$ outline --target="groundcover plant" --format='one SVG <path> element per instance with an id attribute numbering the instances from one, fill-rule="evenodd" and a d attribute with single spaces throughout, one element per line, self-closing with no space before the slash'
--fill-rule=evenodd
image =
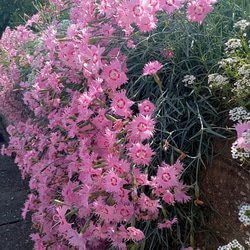
<path id="1" fill-rule="evenodd" d="M 249 80 L 249 76 L 250 72 L 249 67 L 249 54 L 250 50 L 249 41 L 249 30 L 250 22 L 244 19 L 241 19 L 234 23 L 234 36 L 225 42 L 225 57 L 218 62 L 219 68 L 218 72 L 208 75 L 208 83 L 215 96 L 217 95 L 225 109 L 229 109 L 229 119 L 233 124 L 233 128 L 237 133 L 237 138 L 235 142 L 233 142 L 231 148 L 232 158 L 237 159 L 241 164 L 242 168 L 246 168 L 249 173 L 250 132 L 250 125 L 249 118 L 250 120 L 249 105 L 249 89 L 250 85 Z M 250 208 L 248 203 L 243 202 L 239 207 L 239 221 L 242 222 L 242 228 L 249 226 L 250 222 Z M 221 246 L 217 249 L 248 249 L 250 245 L 249 237 L 241 241 L 244 246 L 235 239 L 228 243 L 227 245 Z"/>
<path id="2" fill-rule="evenodd" d="M 186 13 L 188 20 L 201 24 L 207 13 L 213 9 L 214 0 L 170 1 L 155 0 L 117 1 L 76 1 L 51 0 L 49 6 L 42 6 L 37 14 L 29 18 L 24 26 L 19 26 L 14 30 L 6 29 L 0 42 L 0 63 L 1 108 L 11 124 L 7 128 L 10 138 L 8 148 L 2 147 L 2 153 L 8 155 L 15 154 L 15 161 L 21 170 L 23 178 L 29 178 L 30 194 L 23 210 L 24 219 L 28 211 L 32 212 L 32 221 L 38 232 L 31 235 L 37 249 L 147 249 L 146 240 L 151 238 L 152 230 L 146 230 L 153 225 L 159 235 L 164 228 L 171 229 L 178 221 L 176 216 L 171 217 L 166 206 L 189 201 L 188 188 L 180 177 L 183 171 L 182 159 L 186 156 L 175 148 L 180 157 L 169 164 L 161 161 L 151 169 L 151 159 L 156 153 L 151 147 L 151 140 L 155 135 L 156 120 L 154 117 L 159 105 L 147 99 L 137 102 L 128 98 L 125 85 L 129 81 L 127 63 L 131 62 L 138 37 L 144 35 L 146 40 L 149 33 L 158 27 L 158 19 L 176 13 Z M 158 87 L 159 93 L 165 94 L 159 74 L 165 67 L 158 60 L 147 60 L 139 77 L 152 77 Z M 163 56 L 170 59 L 174 54 L 171 47 L 163 51 Z M 179 248 L 184 247 L 185 242 L 174 242 Z M 166 140 L 162 150 L 168 150 L 169 144 Z M 185 81 L 193 81 L 194 77 L 185 77 Z"/>

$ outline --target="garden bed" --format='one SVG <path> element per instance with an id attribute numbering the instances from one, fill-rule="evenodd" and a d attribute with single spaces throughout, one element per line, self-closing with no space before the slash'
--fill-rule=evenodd
<path id="1" fill-rule="evenodd" d="M 214 153 L 221 153 L 213 159 L 212 164 L 203 171 L 203 175 L 200 181 L 200 186 L 202 193 L 200 198 L 204 203 L 202 210 L 205 217 L 205 226 L 201 228 L 202 233 L 198 233 L 198 237 L 201 242 L 198 247 L 205 249 L 216 249 L 220 246 L 225 245 L 235 239 L 237 239 L 240 244 L 244 245 L 246 239 L 249 239 L 250 233 L 250 226 L 245 227 L 239 220 L 238 212 L 239 212 L 241 204 L 250 202 L 250 193 L 249 174 L 250 166 L 246 164 L 242 164 L 238 161 L 232 159 L 230 151 L 231 144 L 225 145 L 225 142 L 216 142 L 215 144 Z"/>

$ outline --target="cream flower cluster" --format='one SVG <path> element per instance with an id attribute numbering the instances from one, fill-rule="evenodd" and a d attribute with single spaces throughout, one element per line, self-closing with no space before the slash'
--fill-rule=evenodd
<path id="1" fill-rule="evenodd" d="M 240 121 L 245 121 L 250 119 L 250 113 L 249 113 L 241 106 L 239 107 L 237 107 L 229 111 L 229 116 L 230 116 L 229 118 L 230 120 L 239 122 Z"/>
<path id="2" fill-rule="evenodd" d="M 218 247 L 218 250 L 231 250 L 236 249 L 241 250 L 245 250 L 245 249 L 235 238 L 234 240 L 226 245 Z"/>
<path id="3" fill-rule="evenodd" d="M 242 205 L 239 212 L 239 220 L 244 224 L 242 225 L 246 226 L 250 225 L 250 205 L 248 204 L 244 204 L 246 205 Z"/>
<path id="4" fill-rule="evenodd" d="M 241 20 L 239 21 L 234 24 L 234 28 L 239 27 L 242 31 L 246 29 L 246 27 L 250 25 L 250 22 L 249 22 L 245 20 Z"/>
<path id="5" fill-rule="evenodd" d="M 241 48 L 242 46 L 241 41 L 240 39 L 232 38 L 233 39 L 229 39 L 225 44 L 226 45 L 225 52 L 227 52 L 234 53 L 237 48 Z"/>
<path id="6" fill-rule="evenodd" d="M 250 79 L 247 77 L 245 76 L 241 79 L 237 80 L 234 84 L 235 87 L 231 90 L 236 93 L 237 96 L 242 97 L 247 97 L 250 93 L 250 88 L 249 90 L 250 84 Z"/>
<path id="7" fill-rule="evenodd" d="M 245 244 L 248 246 L 250 246 L 250 236 L 248 240 L 245 240 Z"/>
<path id="8" fill-rule="evenodd" d="M 195 76 L 191 75 L 185 75 L 183 80 L 181 81 L 185 83 L 186 83 L 185 86 L 187 86 L 187 84 L 191 85 L 192 83 L 193 85 L 193 83 L 196 78 Z"/>
<path id="9" fill-rule="evenodd" d="M 242 133 L 242 135 L 244 138 L 244 144 L 248 144 L 250 141 L 250 129 L 246 130 L 248 131 Z"/>
<path id="10" fill-rule="evenodd" d="M 212 74 L 208 75 L 208 84 L 211 83 L 213 84 L 208 85 L 211 87 L 209 88 L 214 87 L 218 87 L 222 88 L 222 86 L 226 85 L 228 82 L 228 78 L 221 75 L 217 73 Z"/>
<path id="11" fill-rule="evenodd" d="M 218 249 L 216 250 L 235 250 L 233 249 L 241 250 L 245 250 L 245 247 L 240 244 L 235 238 L 234 240 L 226 245 L 218 247 Z M 248 246 L 250 246 L 250 236 L 248 241 L 247 239 L 245 242 L 245 244 Z"/>
<path id="12" fill-rule="evenodd" d="M 246 149 L 243 149 L 237 146 L 237 143 L 233 143 L 235 144 L 232 144 L 231 148 L 232 158 L 234 159 L 245 157 L 247 158 L 250 157 L 250 151 Z"/>
<path id="13" fill-rule="evenodd" d="M 240 250 L 245 250 L 245 249 L 235 238 L 234 240 L 226 245 L 218 247 L 218 250 L 231 250 L 235 249 Z"/>
<path id="14" fill-rule="evenodd" d="M 221 60 L 221 61 L 218 62 L 220 68 L 226 66 L 227 66 L 231 68 L 231 67 L 235 67 L 236 65 L 239 61 L 239 59 L 235 57 L 229 57 L 231 58 L 226 58 Z"/>
<path id="15" fill-rule="evenodd" d="M 245 64 L 247 65 L 243 65 L 243 66 L 239 68 L 238 73 L 240 75 L 244 75 L 249 76 L 250 72 L 250 64 Z"/>

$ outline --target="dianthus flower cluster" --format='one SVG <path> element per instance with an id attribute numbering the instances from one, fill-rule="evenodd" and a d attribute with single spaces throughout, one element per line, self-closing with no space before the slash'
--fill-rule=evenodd
<path id="1" fill-rule="evenodd" d="M 152 116 L 156 107 L 148 99 L 137 103 L 128 99 L 123 86 L 128 82 L 126 62 L 127 57 L 121 53 L 121 41 L 127 42 L 129 35 L 133 33 L 135 24 L 144 33 L 157 27 L 156 12 L 165 10 L 168 14 L 182 7 L 185 1 L 151 1 L 77 0 L 71 1 L 51 0 L 52 7 L 48 9 L 43 8 L 40 12 L 29 19 L 25 26 L 19 26 L 13 31 L 7 28 L 0 42 L 1 51 L 0 58 L 0 95 L 1 107 L 11 124 L 7 128 L 10 138 L 8 148 L 2 147 L 2 154 L 10 155 L 15 152 L 15 161 L 22 173 L 22 178 L 29 177 L 29 186 L 31 190 L 23 210 L 23 218 L 31 210 L 33 225 L 40 231 L 31 235 L 37 249 L 107 249 L 113 246 L 123 250 L 145 238 L 144 232 L 136 227 L 136 222 L 142 220 L 158 220 L 160 228 L 170 228 L 172 224 L 177 223 L 177 219 L 159 218 L 164 202 L 172 206 L 176 202 L 187 202 L 191 198 L 186 194 L 187 188 L 179 178 L 183 168 L 179 161 L 171 166 L 163 162 L 153 177 L 147 174 L 154 151 L 150 148 L 150 140 L 154 133 L 154 126 L 156 122 Z M 189 16 L 191 20 L 201 22 L 214 2 L 197 0 L 191 2 Z M 163 66 L 156 60 L 144 66 L 145 74 L 154 74 Z M 71 20 L 60 20 L 60 11 L 67 12 Z M 133 48 L 133 41 L 129 40 L 128 47 Z"/>

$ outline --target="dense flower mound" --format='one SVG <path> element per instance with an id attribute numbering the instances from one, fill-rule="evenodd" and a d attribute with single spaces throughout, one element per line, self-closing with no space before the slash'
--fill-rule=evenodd
<path id="1" fill-rule="evenodd" d="M 133 43 L 130 37 L 136 26 L 143 32 L 151 31 L 157 26 L 156 11 L 164 11 L 170 13 L 184 5 L 184 1 L 150 1 L 142 0 L 130 1 L 92 0 L 84 1 L 76 0 L 72 1 L 52 0 L 50 9 L 44 9 L 27 21 L 26 26 L 19 26 L 14 32 L 7 28 L 0 42 L 1 53 L 0 58 L 1 62 L 0 66 L 1 106 L 11 124 L 8 128 L 10 139 L 8 148 L 2 147 L 2 153 L 9 155 L 16 153 L 15 161 L 22 172 L 22 176 L 30 178 L 29 185 L 31 190 L 23 210 L 23 218 L 29 210 L 32 214 L 32 222 L 39 232 L 31 235 L 37 249 L 105 249 L 112 246 L 122 249 L 127 249 L 127 245 L 134 246 L 145 238 L 144 233 L 135 226 L 139 220 L 158 220 L 160 229 L 165 227 L 170 228 L 172 224 L 177 223 L 177 218 L 168 219 L 163 204 L 174 205 L 175 202 L 186 202 L 190 199 L 186 194 L 186 187 L 179 178 L 183 166 L 178 160 L 172 167 L 163 162 L 154 176 L 148 176 L 147 171 L 154 153 L 150 146 L 150 139 L 154 134 L 155 121 L 152 114 L 156 107 L 147 99 L 137 104 L 126 97 L 126 92 L 122 87 L 127 81 L 126 55 L 122 55 L 122 48 L 127 42 L 128 48 L 133 48 Z M 208 11 L 212 9 L 212 1 L 199 0 L 195 8 L 192 0 L 189 5 L 189 19 L 201 22 Z M 145 74 L 154 74 L 163 67 L 158 61 L 145 65 Z M 70 20 L 60 20 L 60 12 L 69 14 Z M 190 18 L 197 14 L 199 18 Z M 138 109 L 131 107 L 137 105 Z"/>

